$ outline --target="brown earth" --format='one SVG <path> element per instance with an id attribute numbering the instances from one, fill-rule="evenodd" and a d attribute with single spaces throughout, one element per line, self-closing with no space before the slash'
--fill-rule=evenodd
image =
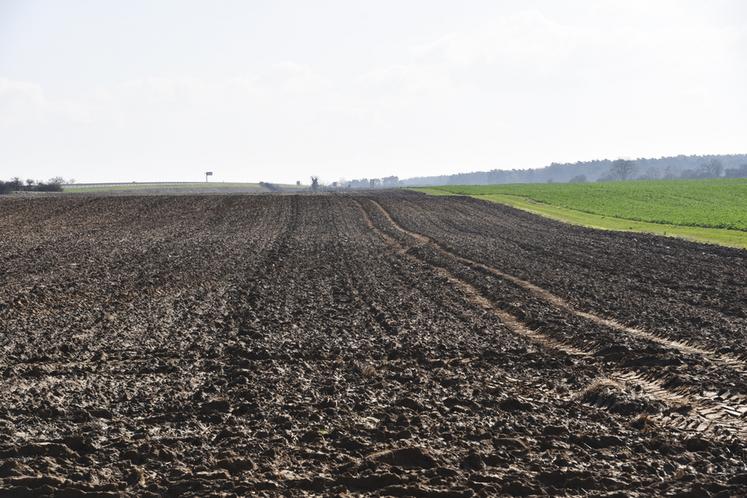
<path id="1" fill-rule="evenodd" d="M 512 209 L 466 198 L 383 192 L 376 195 L 68 196 L 0 199 L 0 496 L 249 495 L 261 496 L 352 495 L 459 497 L 503 495 L 674 496 L 743 496 L 747 487 L 747 343 L 747 252 L 650 236 L 603 232 L 564 225 Z"/>

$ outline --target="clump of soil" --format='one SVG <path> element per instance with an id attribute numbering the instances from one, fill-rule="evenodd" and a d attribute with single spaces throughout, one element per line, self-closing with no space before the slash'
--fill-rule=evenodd
<path id="1" fill-rule="evenodd" d="M 620 383 L 606 378 L 594 380 L 576 396 L 581 401 L 599 407 L 624 416 L 645 415 L 660 413 L 665 407 L 663 403 Z"/>

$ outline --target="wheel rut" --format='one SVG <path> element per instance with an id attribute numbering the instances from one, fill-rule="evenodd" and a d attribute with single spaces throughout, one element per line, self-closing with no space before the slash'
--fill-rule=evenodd
<path id="1" fill-rule="evenodd" d="M 747 400 L 742 396 L 726 392 L 701 395 L 693 392 L 685 386 L 673 389 L 664 386 L 662 381 L 647 374 L 621 368 L 611 369 L 605 364 L 606 378 L 622 384 L 637 388 L 668 406 L 689 407 L 683 414 L 673 409 L 671 413 L 651 416 L 660 423 L 687 432 L 707 432 L 722 435 L 733 435 L 747 440 Z M 447 268 L 422 259 L 408 252 L 419 244 L 405 245 L 376 226 L 372 218 L 360 202 L 356 200 L 367 226 L 378 234 L 393 251 L 400 255 L 426 264 L 451 284 L 463 292 L 470 302 L 499 318 L 509 330 L 542 347 L 563 353 L 570 356 L 593 358 L 595 353 L 564 342 L 532 329 L 513 315 L 499 308 L 476 287 L 453 273 Z M 439 253 L 463 264 L 489 269 L 489 267 L 454 254 L 443 248 L 426 236 L 405 229 L 396 223 L 386 210 L 376 200 L 369 200 L 394 227 L 423 244 L 428 244 L 436 248 Z M 497 273 L 503 275 L 499 270 L 493 269 Z"/>
<path id="2" fill-rule="evenodd" d="M 614 330 L 656 343 L 665 347 L 689 354 L 698 355 L 717 365 L 729 368 L 742 374 L 747 374 L 747 366 L 744 361 L 732 356 L 723 354 L 689 343 L 666 338 L 661 335 L 625 325 L 613 319 L 581 310 L 563 298 L 547 290 L 520 278 L 474 260 L 455 254 L 436 241 L 425 235 L 407 229 L 400 225 L 378 201 L 371 199 L 371 203 L 375 205 L 394 228 L 424 244 L 428 244 L 441 254 L 510 282 L 531 292 L 536 296 L 559 308 L 567 311 L 579 317 Z"/>

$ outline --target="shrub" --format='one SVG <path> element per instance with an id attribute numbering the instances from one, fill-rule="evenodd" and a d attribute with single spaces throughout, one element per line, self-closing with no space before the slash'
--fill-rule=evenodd
<path id="1" fill-rule="evenodd" d="M 57 177 L 53 178 L 47 182 L 38 182 L 28 178 L 25 183 L 16 177 L 6 182 L 4 181 L 0 181 L 0 195 L 4 194 L 8 194 L 15 191 L 55 192 L 60 192 L 63 190 L 62 186 L 65 182 L 62 177 Z"/>

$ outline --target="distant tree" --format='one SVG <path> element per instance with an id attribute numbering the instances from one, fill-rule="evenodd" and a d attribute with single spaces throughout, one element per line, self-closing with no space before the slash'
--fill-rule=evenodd
<path id="1" fill-rule="evenodd" d="M 633 177 L 633 175 L 636 169 L 636 165 L 634 161 L 622 159 L 618 159 L 613 162 L 610 168 L 609 175 L 611 179 L 620 180 L 627 180 Z"/>
<path id="2" fill-rule="evenodd" d="M 656 180 L 659 178 L 658 171 L 653 167 L 649 167 L 647 170 L 638 177 L 641 180 Z"/>
<path id="3" fill-rule="evenodd" d="M 60 192 L 63 190 L 62 183 L 47 183 L 39 182 L 37 185 L 30 189 L 35 191 L 42 192 Z"/>
<path id="4" fill-rule="evenodd" d="M 685 179 L 695 179 L 699 177 L 698 172 L 692 169 L 686 169 L 681 172 L 680 177 L 680 178 Z"/>
<path id="5" fill-rule="evenodd" d="M 715 158 L 700 166 L 698 172 L 700 177 L 705 178 L 716 178 L 720 177 L 723 171 L 723 165 L 721 161 Z"/>
<path id="6" fill-rule="evenodd" d="M 373 179 L 370 179 L 369 185 L 371 189 L 374 189 L 379 187 L 381 183 L 381 181 L 377 178 Z"/>
<path id="7" fill-rule="evenodd" d="M 575 176 L 570 179 L 568 183 L 585 183 L 587 182 L 587 178 L 585 174 L 581 174 Z"/>
<path id="8" fill-rule="evenodd" d="M 609 173 L 613 162 L 607 159 L 594 160 L 572 163 L 553 163 L 543 168 L 531 169 L 510 169 L 482 171 L 435 176 L 428 176 L 400 179 L 399 186 L 427 186 L 444 185 L 526 183 L 543 183 L 549 178 L 565 182 L 574 176 L 583 173 L 587 176 L 588 181 L 611 181 L 621 179 Z M 694 156 L 683 155 L 657 158 L 642 158 L 634 159 L 636 167 L 639 171 L 634 171 L 626 179 L 635 178 L 652 167 L 658 172 L 658 178 L 670 179 L 679 178 L 682 172 L 689 169 L 697 172 L 700 165 L 714 157 L 722 162 L 725 174 L 726 170 L 738 170 L 742 164 L 747 163 L 747 154 L 730 154 L 732 155 Z M 350 181 L 351 187 L 355 188 L 355 181 Z M 647 172 L 643 177 L 650 177 Z M 730 171 L 730 175 L 738 173 Z"/>
<path id="9" fill-rule="evenodd" d="M 63 191 L 62 186 L 65 180 L 60 177 L 53 178 L 46 183 L 42 182 L 37 182 L 31 179 L 26 180 L 24 184 L 17 176 L 6 182 L 0 182 L 0 193 L 7 193 L 15 191 L 57 192 Z"/>
<path id="10" fill-rule="evenodd" d="M 725 178 L 747 178 L 747 164 L 741 164 L 738 168 L 726 169 L 725 172 Z"/>
<path id="11" fill-rule="evenodd" d="M 311 187 L 312 191 L 317 191 L 319 187 L 319 178 L 315 176 L 311 176 Z"/>
<path id="12" fill-rule="evenodd" d="M 390 188 L 393 187 L 397 187 L 399 184 L 399 178 L 396 176 L 388 176 L 390 177 L 386 177 L 382 178 L 381 183 L 382 181 L 382 186 Z"/>
<path id="13" fill-rule="evenodd" d="M 368 188 L 370 187 L 370 183 L 368 179 L 364 178 L 360 179 L 355 179 L 347 182 L 346 185 L 347 188 L 358 189 L 363 189 Z"/>

